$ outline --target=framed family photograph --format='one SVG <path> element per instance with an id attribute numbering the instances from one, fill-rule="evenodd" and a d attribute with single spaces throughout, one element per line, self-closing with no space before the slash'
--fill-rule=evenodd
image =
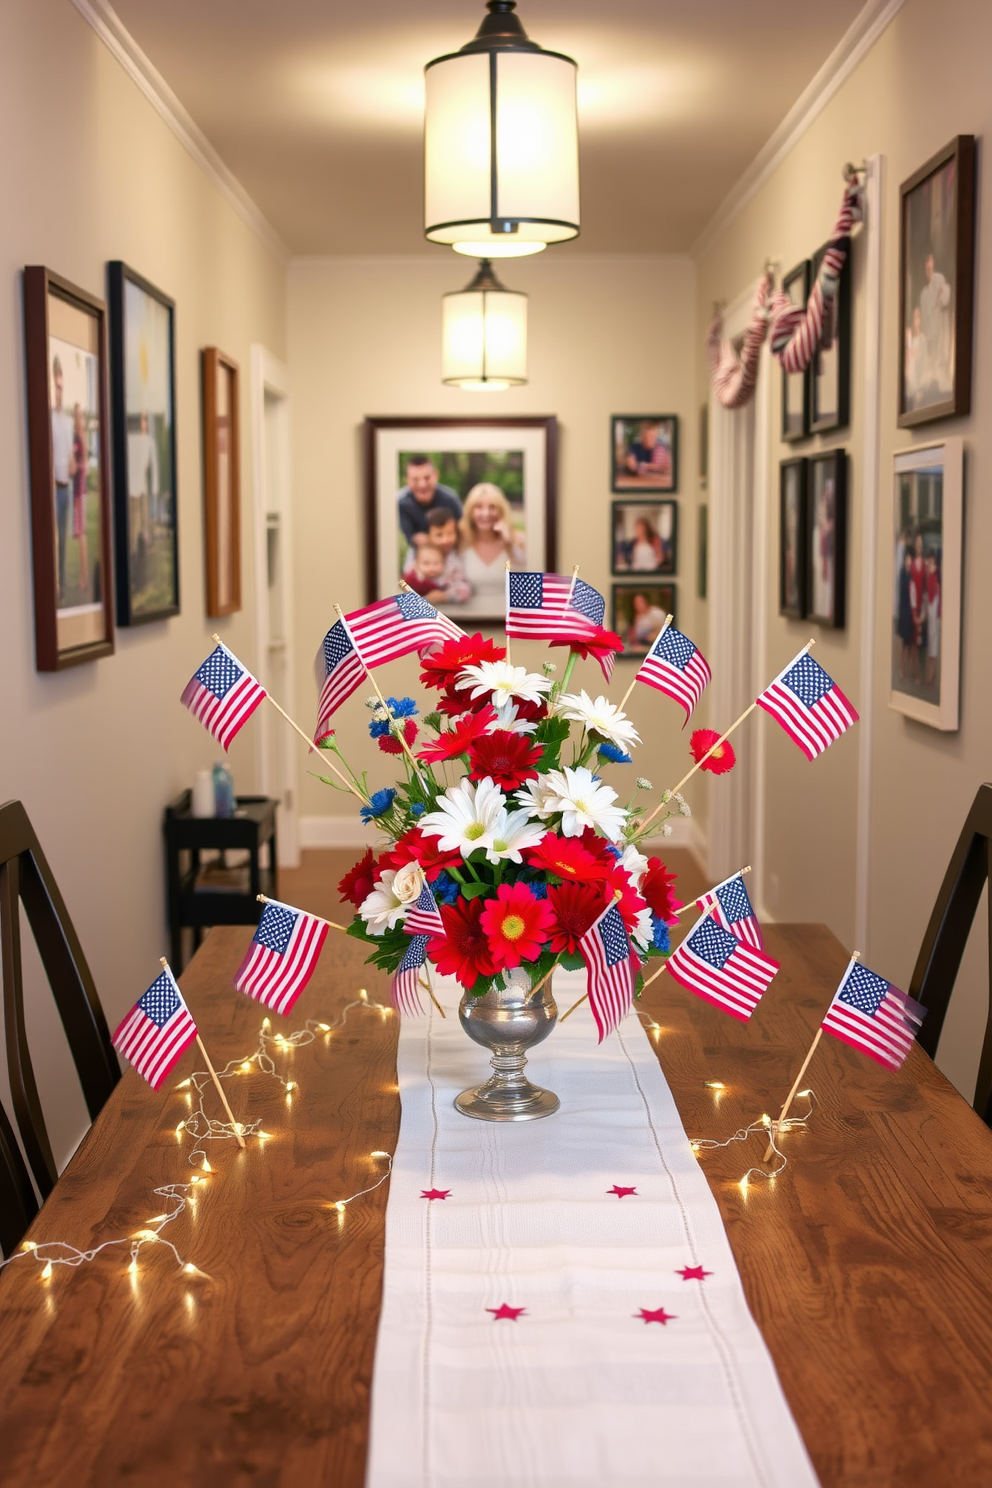
<path id="1" fill-rule="evenodd" d="M 810 382 L 806 372 L 790 373 L 783 370 L 781 375 L 782 393 L 781 439 L 787 443 L 805 438 L 809 432 L 809 390 Z M 804 260 L 783 278 L 782 288 L 794 306 L 805 306 L 810 292 L 810 260 Z"/>
<path id="2" fill-rule="evenodd" d="M 779 613 L 789 618 L 800 619 L 807 615 L 807 570 L 806 555 L 808 462 L 805 456 L 780 463 L 779 599 Z"/>
<path id="3" fill-rule="evenodd" d="M 612 415 L 611 420 L 611 491 L 618 493 L 634 490 L 666 492 L 676 492 L 678 488 L 678 420 L 676 415 Z"/>
<path id="4" fill-rule="evenodd" d="M 207 616 L 220 617 L 239 611 L 241 607 L 239 430 L 239 376 L 237 363 L 216 348 L 205 348 L 202 354 L 206 578 Z"/>
<path id="5" fill-rule="evenodd" d="M 975 141 L 972 135 L 960 135 L 928 161 L 900 187 L 900 327 L 899 426 L 909 427 L 941 418 L 966 415 L 971 409 L 971 385 L 975 210 Z"/>
<path id="6" fill-rule="evenodd" d="M 36 653 L 37 670 L 54 671 L 111 654 L 114 649 L 109 480 L 106 313 L 104 302 L 40 265 L 23 270 Z"/>
<path id="7" fill-rule="evenodd" d="M 611 586 L 611 628 L 622 637 L 625 648 L 618 659 L 635 659 L 639 661 L 644 659 L 670 613 L 675 624 L 676 589 L 673 583 L 658 584 L 618 583 Z"/>
<path id="8" fill-rule="evenodd" d="M 823 330 L 807 371 L 809 385 L 807 395 L 809 433 L 822 433 L 848 426 L 850 418 L 851 256 L 849 252 L 842 267 L 836 296 L 824 306 Z M 826 249 L 826 243 L 813 257 L 810 283 L 816 282 Z"/>
<path id="9" fill-rule="evenodd" d="M 161 619 L 179 613 L 176 465 L 174 339 L 174 302 L 121 261 L 109 263 L 111 401 L 113 415 L 115 558 L 118 624 L 127 626 Z"/>
<path id="10" fill-rule="evenodd" d="M 806 616 L 828 627 L 839 629 L 845 626 L 846 586 L 846 534 L 847 458 L 845 450 L 836 450 L 811 457 L 808 462 L 806 509 Z"/>
<path id="11" fill-rule="evenodd" d="M 674 574 L 677 566 L 677 503 L 673 501 L 621 501 L 612 502 L 611 520 L 612 570 L 614 574 L 642 573 L 657 574 Z"/>
<path id="12" fill-rule="evenodd" d="M 928 447 L 916 448 L 894 456 L 892 640 L 889 707 L 938 730 L 953 731 L 959 727 L 959 676 L 961 637 L 961 597 L 963 514 L 963 442 L 956 438 Z"/>
<path id="13" fill-rule="evenodd" d="M 367 595 L 369 602 L 396 592 L 400 579 L 459 623 L 502 623 L 505 613 L 505 564 L 515 569 L 553 570 L 556 562 L 557 500 L 557 422 L 554 417 L 494 416 L 457 418 L 370 417 L 365 420 Z"/>

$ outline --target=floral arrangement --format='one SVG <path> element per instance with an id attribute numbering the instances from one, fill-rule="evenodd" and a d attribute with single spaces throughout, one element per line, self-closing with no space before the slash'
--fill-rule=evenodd
<path id="1" fill-rule="evenodd" d="M 567 689 L 579 648 L 569 656 L 562 683 L 552 681 L 555 665 L 546 662 L 540 675 L 510 663 L 505 648 L 478 634 L 448 641 L 423 659 L 419 680 L 438 696 L 434 708 L 422 716 L 414 698 L 369 697 L 370 733 L 381 751 L 404 761 L 405 779 L 375 791 L 343 759 L 333 731 L 321 738 L 319 747 L 333 751 L 368 804 L 361 809 L 362 820 L 375 822 L 386 840 L 359 860 L 339 883 L 340 895 L 356 911 L 347 932 L 372 946 L 369 962 L 395 973 L 411 945 L 404 922 L 428 885 L 444 926 L 426 944 L 426 955 L 442 975 L 453 975 L 472 996 L 483 996 L 505 972 L 524 966 L 535 985 L 557 967 L 580 969 L 579 941 L 610 905 L 616 905 L 630 940 L 640 990 L 647 960 L 667 956 L 679 902 L 674 896 L 674 878 L 661 860 L 640 850 L 648 831 L 670 836 L 669 816 L 691 814 L 682 796 L 663 796 L 658 825 L 644 822 L 649 781 L 638 776 L 627 799 L 601 776 L 604 768 L 629 766 L 640 736 L 626 715 L 604 697 Z M 728 745 L 703 766 L 720 771 L 730 768 L 734 757 Z M 717 736 L 692 739 L 693 757 L 701 759 Z"/>

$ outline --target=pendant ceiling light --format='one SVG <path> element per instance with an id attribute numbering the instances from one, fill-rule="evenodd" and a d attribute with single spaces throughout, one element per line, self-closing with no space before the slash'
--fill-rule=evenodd
<path id="1" fill-rule="evenodd" d="M 425 236 L 475 257 L 511 257 L 540 252 L 548 244 L 574 238 L 579 232 L 578 145 L 576 103 L 577 63 L 562 54 L 546 51 L 528 38 L 515 12 L 515 0 L 488 0 L 488 12 L 475 37 L 456 53 L 436 58 L 426 66 L 425 159 Z"/>
<path id="2" fill-rule="evenodd" d="M 474 279 L 463 291 L 443 295 L 442 343 L 442 379 L 444 383 L 475 391 L 498 391 L 527 382 L 527 294 L 509 290 L 497 279 L 488 260 L 483 260 Z"/>

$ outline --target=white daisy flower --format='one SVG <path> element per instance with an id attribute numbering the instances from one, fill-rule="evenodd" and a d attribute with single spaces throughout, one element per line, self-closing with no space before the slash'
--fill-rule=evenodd
<path id="1" fill-rule="evenodd" d="M 418 899 L 426 881 L 425 875 L 421 866 L 415 862 L 409 862 L 396 871 L 392 887 L 392 892 L 404 905 L 408 905 Z"/>
<path id="2" fill-rule="evenodd" d="M 637 849 L 636 845 L 631 844 L 626 847 L 620 860 L 620 867 L 626 870 L 634 887 L 639 888 L 641 880 L 648 867 L 648 858 Z"/>
<path id="3" fill-rule="evenodd" d="M 645 951 L 649 949 L 653 943 L 654 929 L 651 909 L 646 907 L 638 913 L 637 922 L 630 933 L 633 940 Z"/>
<path id="4" fill-rule="evenodd" d="M 502 730 L 521 735 L 533 734 L 536 730 L 538 724 L 518 719 L 518 707 L 511 701 L 496 710 L 496 716 L 493 722 L 487 727 L 487 733 L 491 733 L 497 730 Z"/>
<path id="5" fill-rule="evenodd" d="M 545 820 L 560 809 L 553 803 L 568 786 L 564 776 L 560 770 L 552 770 L 528 782 L 515 792 L 515 799 L 531 816 Z"/>
<path id="6" fill-rule="evenodd" d="M 548 678 L 537 674 L 529 674 L 524 667 L 517 667 L 504 660 L 495 662 L 485 661 L 465 668 L 456 679 L 458 687 L 472 686 L 471 699 L 491 693 L 492 705 L 498 709 L 515 698 L 536 703 L 540 702 L 542 696 L 550 691 L 552 684 Z"/>
<path id="7" fill-rule="evenodd" d="M 503 811 L 492 829 L 492 841 L 486 852 L 487 860 L 493 864 L 508 859 L 517 864 L 522 864 L 522 850 L 538 846 L 545 835 L 545 827 L 530 820 L 530 813 L 526 810 L 511 812 Z"/>
<path id="8" fill-rule="evenodd" d="M 465 778 L 458 786 L 448 788 L 443 798 L 437 798 L 437 809 L 420 818 L 419 825 L 425 834 L 439 837 L 442 851 L 457 850 L 465 857 L 478 847 L 488 849 L 492 846 L 494 826 L 505 812 L 503 793 L 490 777 L 485 777 L 477 786 Z"/>
<path id="9" fill-rule="evenodd" d="M 584 689 L 577 694 L 567 694 L 560 699 L 557 709 L 558 715 L 570 721 L 575 721 L 626 752 L 641 740 L 633 725 L 619 708 L 611 704 L 605 696 L 599 696 L 594 701 Z"/>
<path id="10" fill-rule="evenodd" d="M 628 813 L 625 808 L 613 805 L 618 793 L 595 779 L 587 767 L 565 767 L 562 771 L 550 771 L 545 778 L 549 791 L 554 790 L 555 794 L 549 798 L 550 814 L 562 812 L 562 831 L 565 836 L 579 836 L 586 826 L 600 829 L 609 840 L 616 841 L 621 836 Z"/>
<path id="11" fill-rule="evenodd" d="M 374 888 L 359 907 L 359 914 L 366 922 L 368 930 L 375 935 L 383 935 L 387 929 L 393 929 L 406 916 L 408 905 L 400 899 L 394 888 L 394 884 L 397 874 L 395 870 L 384 870 Z"/>

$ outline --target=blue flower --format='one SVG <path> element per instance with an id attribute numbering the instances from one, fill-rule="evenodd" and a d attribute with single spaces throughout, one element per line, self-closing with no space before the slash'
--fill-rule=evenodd
<path id="1" fill-rule="evenodd" d="M 388 719 L 373 719 L 369 724 L 369 730 L 371 738 L 376 738 L 387 735 L 390 730 L 390 724 Z"/>
<path id="2" fill-rule="evenodd" d="M 606 843 L 605 848 L 606 852 L 616 860 L 620 860 L 623 855 L 621 850 L 614 843 Z"/>
<path id="3" fill-rule="evenodd" d="M 420 802 L 416 802 L 411 805 L 411 814 L 414 818 L 418 818 L 424 814 L 426 810 L 425 804 Z"/>
<path id="4" fill-rule="evenodd" d="M 652 913 L 652 922 L 653 932 L 652 945 L 655 950 L 666 952 L 670 950 L 670 936 L 668 927 L 662 919 Z"/>
<path id="5" fill-rule="evenodd" d="M 360 813 L 361 819 L 366 822 L 379 818 L 389 810 L 397 794 L 396 788 L 385 788 L 377 791 L 372 794 L 369 805 L 362 807 Z"/>
<path id="6" fill-rule="evenodd" d="M 435 900 L 449 905 L 453 903 L 460 897 L 461 887 L 452 877 L 442 870 L 431 885 Z"/>
<path id="7" fill-rule="evenodd" d="M 536 899 L 547 899 L 548 887 L 546 883 L 539 880 L 535 880 L 527 883 L 528 888 Z"/>
<path id="8" fill-rule="evenodd" d="M 419 711 L 414 699 L 407 697 L 400 699 L 389 697 L 386 701 L 389 710 L 394 718 L 401 718 L 415 716 Z"/>
<path id="9" fill-rule="evenodd" d="M 603 741 L 598 746 L 598 753 L 601 758 L 613 763 L 632 763 L 632 756 L 608 741 Z"/>

